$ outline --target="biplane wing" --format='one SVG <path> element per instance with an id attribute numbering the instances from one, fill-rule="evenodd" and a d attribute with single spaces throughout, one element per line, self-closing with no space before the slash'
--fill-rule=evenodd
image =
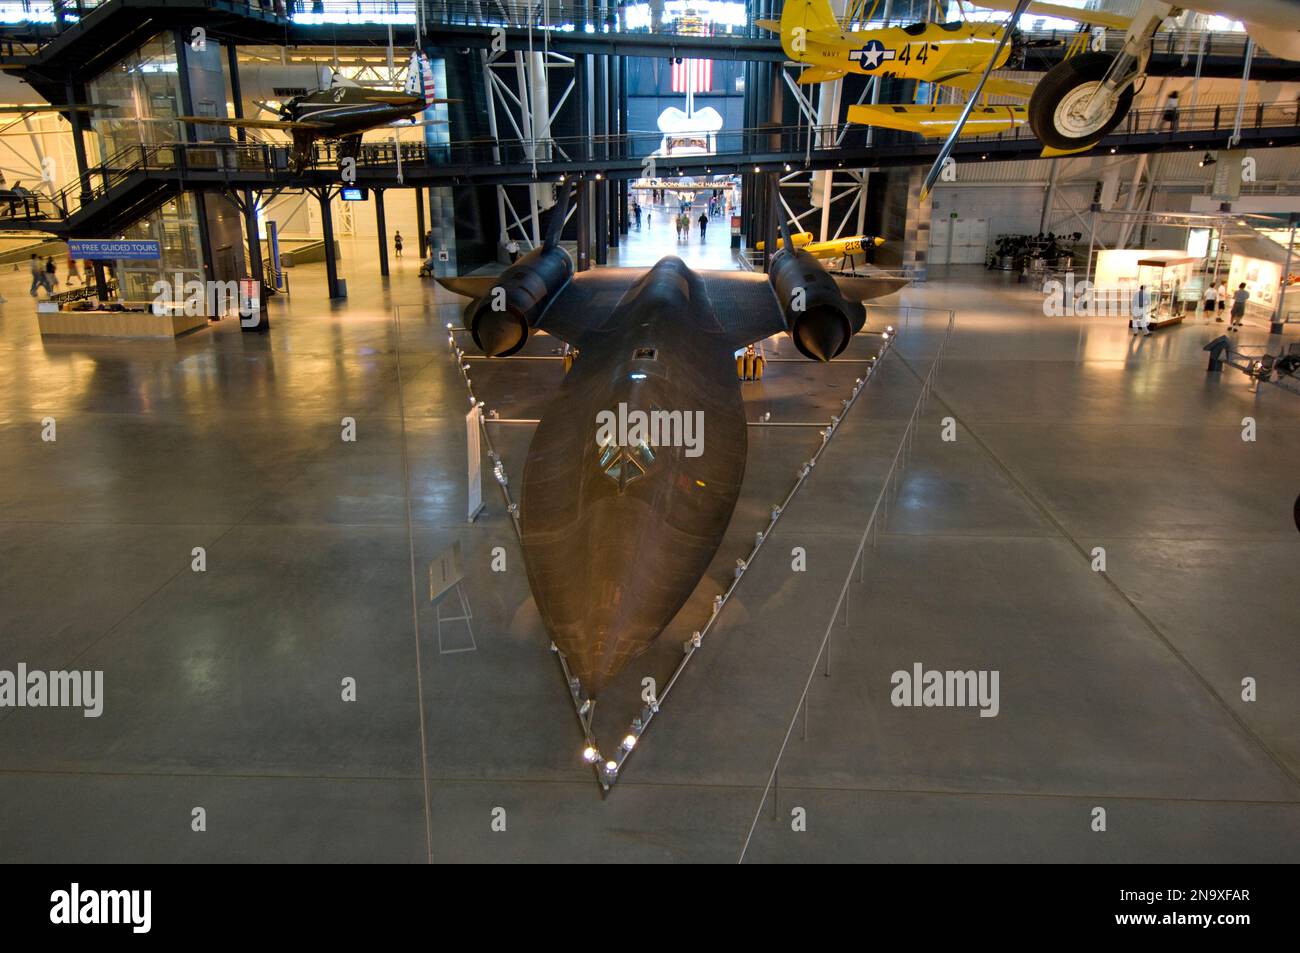
<path id="1" fill-rule="evenodd" d="M 1028 5 L 1026 12 L 1120 30 L 1126 30 L 1132 21 L 1130 17 L 1102 10 L 1069 7 L 1035 0 Z M 975 7 L 1010 12 L 1014 12 L 1016 5 L 1015 0 L 962 0 Z"/>
<path id="2" fill-rule="evenodd" d="M 817 84 L 841 78 L 847 73 L 843 70 L 814 66 L 810 66 L 800 74 L 797 81 L 799 85 Z"/>
<path id="3" fill-rule="evenodd" d="M 1027 99 L 1032 95 L 1034 88 L 1032 84 L 1014 80 L 990 77 L 983 87 L 983 93 L 993 95 L 1007 95 Z M 969 71 L 948 77 L 936 78 L 933 82 L 969 91 L 976 88 L 980 79 L 978 74 Z"/>
<path id="4" fill-rule="evenodd" d="M 951 134 L 966 107 L 960 104 L 942 105 L 905 105 L 879 104 L 875 105 L 854 105 L 849 107 L 847 117 L 850 122 L 935 137 Z M 1000 104 L 973 107 L 961 131 L 963 135 L 985 134 L 1009 130 L 1025 123 L 1028 119 L 1027 106 L 1019 104 Z"/>

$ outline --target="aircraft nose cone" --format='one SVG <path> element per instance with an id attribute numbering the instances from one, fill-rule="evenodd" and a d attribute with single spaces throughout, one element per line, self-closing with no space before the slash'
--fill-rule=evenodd
<path id="1" fill-rule="evenodd" d="M 814 311 L 805 315 L 801 320 L 797 321 L 793 329 L 793 335 L 797 348 L 806 356 L 817 361 L 828 362 L 846 347 L 849 330 L 846 323 L 840 315 L 828 312 Z"/>
<path id="2" fill-rule="evenodd" d="M 596 698 L 629 663 L 649 648 L 692 591 L 708 552 L 695 553 L 701 542 L 665 527 L 664 515 L 648 501 L 630 495 L 610 495 L 592 502 L 582 524 L 567 523 L 552 532 L 543 527 L 550 514 L 538 517 L 536 505 L 530 519 L 529 504 L 535 502 L 526 485 L 523 528 L 525 554 L 536 604 L 555 645 L 565 656 L 571 675 L 579 679 L 585 696 Z"/>
<path id="3" fill-rule="evenodd" d="M 597 610 L 586 613 L 581 623 L 574 627 L 572 638 L 556 638 L 557 645 L 564 651 L 572 675 L 578 678 L 587 696 L 595 700 L 628 663 L 647 648 L 660 631 L 660 626 L 638 618 L 636 612 L 626 613 Z"/>
<path id="4" fill-rule="evenodd" d="M 527 329 L 519 318 L 509 312 L 494 312 L 489 310 L 480 312 L 473 324 L 472 332 L 476 343 L 486 356 L 492 357 L 503 356 L 516 352 L 525 343 L 527 336 Z"/>

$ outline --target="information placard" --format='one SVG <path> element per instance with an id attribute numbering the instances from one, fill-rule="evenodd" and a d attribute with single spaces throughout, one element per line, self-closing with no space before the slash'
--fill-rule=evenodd
<path id="1" fill-rule="evenodd" d="M 78 260 L 160 260 L 160 243 L 156 240 L 105 240 L 71 239 L 68 242 L 68 254 L 70 258 Z"/>

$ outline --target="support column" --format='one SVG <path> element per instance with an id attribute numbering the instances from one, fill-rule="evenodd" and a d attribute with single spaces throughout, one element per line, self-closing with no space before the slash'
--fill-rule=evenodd
<path id="1" fill-rule="evenodd" d="M 576 270 L 580 272 L 590 270 L 591 240 L 589 197 L 589 184 L 586 178 L 579 178 L 577 182 L 577 201 L 575 214 L 577 219 L 577 257 Z"/>
<path id="2" fill-rule="evenodd" d="M 907 194 L 901 264 L 905 273 L 917 281 L 926 281 L 931 224 L 932 193 L 922 200 L 920 194 L 927 169 L 919 166 L 908 169 Z"/>
<path id="3" fill-rule="evenodd" d="M 628 114 L 629 116 L 627 61 L 625 57 L 620 56 L 617 60 L 617 66 L 619 78 L 619 91 L 617 116 L 620 147 L 620 156 L 630 159 L 632 151 L 629 137 Z M 628 235 L 630 228 L 630 214 L 629 207 L 631 199 L 630 187 L 631 179 L 623 179 L 620 183 L 620 230 L 622 235 Z"/>
<path id="4" fill-rule="evenodd" d="M 1293 212 L 1290 216 L 1290 229 L 1286 255 L 1275 313 L 1272 317 L 1270 325 L 1270 334 L 1283 334 L 1286 319 L 1284 308 L 1287 286 L 1287 281 L 1292 261 L 1296 235 L 1297 214 Z"/>
<path id="5" fill-rule="evenodd" d="M 70 116 L 72 127 L 74 152 L 83 201 L 91 188 L 88 163 L 83 134 L 85 130 L 84 114 L 77 110 L 72 110 Z M 109 294 L 104 265 L 102 261 L 91 261 L 91 266 L 96 286 L 96 294 L 101 301 L 106 300 Z M 68 102 L 73 105 L 83 103 L 86 97 L 84 87 L 68 82 L 65 88 Z"/>
<path id="6" fill-rule="evenodd" d="M 195 116 L 188 64 L 188 40 L 183 29 L 173 30 L 173 36 L 182 106 L 186 115 Z M 190 193 L 194 202 L 199 233 L 203 276 L 204 281 L 210 280 L 213 274 L 213 260 L 205 198 L 203 191 L 194 190 Z M 198 130 L 194 123 L 184 123 L 185 141 L 189 143 L 197 142 Z"/>
<path id="7" fill-rule="evenodd" d="M 269 331 L 269 321 L 263 296 L 265 285 L 261 247 L 256 214 L 256 194 L 251 190 L 245 190 L 243 194 L 243 209 L 250 266 L 250 277 L 257 282 L 259 309 L 256 321 L 251 321 L 241 314 L 240 319 L 240 331 L 259 332 Z"/>
<path id="8" fill-rule="evenodd" d="M 328 297 L 333 300 L 344 296 L 340 292 L 335 251 L 334 231 L 332 222 L 331 199 L 330 188 L 324 187 L 318 193 L 318 199 L 320 203 L 325 251 Z"/>
<path id="9" fill-rule="evenodd" d="M 376 189 L 374 193 L 375 199 L 375 208 L 378 238 L 378 249 L 380 276 L 389 277 L 389 267 L 387 237 L 383 189 Z"/>
<path id="10" fill-rule="evenodd" d="M 1049 178 L 1040 215 L 1040 223 L 1039 234 L 1046 234 L 1055 199 L 1056 189 L 1061 159 L 1051 159 Z"/>
<path id="11" fill-rule="evenodd" d="M 424 200 L 424 189 L 417 186 L 415 190 L 417 218 L 417 240 L 420 260 L 423 261 L 427 256 L 427 250 L 425 246 L 425 234 L 427 229 L 425 217 Z"/>
<path id="12" fill-rule="evenodd" d="M 779 218 L 784 215 L 780 205 L 780 173 L 771 171 L 764 176 L 767 185 L 766 192 L 766 208 L 764 212 L 764 254 L 763 259 L 764 271 L 768 271 L 773 256 L 777 249 L 777 239 L 779 232 Z"/>
<path id="13" fill-rule="evenodd" d="M 75 109 L 70 112 L 70 120 L 72 127 L 74 151 L 82 192 L 83 202 L 86 194 L 91 190 L 86 152 L 83 135 L 84 129 L 84 114 Z M 76 106 L 84 101 L 84 87 L 79 91 L 70 80 L 65 87 L 68 104 Z"/>
<path id="14" fill-rule="evenodd" d="M 228 65 L 228 71 L 230 75 L 231 93 L 235 118 L 240 119 L 244 118 L 242 99 L 242 88 L 239 73 L 237 53 L 235 42 L 227 40 L 226 44 Z M 238 142 L 243 143 L 247 141 L 247 130 L 242 127 L 236 127 L 235 131 Z"/>

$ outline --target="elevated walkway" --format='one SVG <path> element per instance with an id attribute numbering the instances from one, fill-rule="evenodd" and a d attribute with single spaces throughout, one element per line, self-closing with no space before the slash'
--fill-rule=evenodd
<path id="1" fill-rule="evenodd" d="M 41 231 L 60 236 L 100 237 L 118 232 L 180 191 L 339 187 L 335 146 L 326 142 L 317 148 L 315 165 L 300 177 L 290 172 L 287 145 L 233 143 L 176 143 L 128 148 L 87 174 L 86 179 L 58 193 L 0 205 L 0 231 Z M 357 185 L 377 189 L 478 184 L 515 184 L 600 173 L 611 178 L 640 177 L 644 160 L 663 140 L 658 132 L 607 137 L 453 142 L 445 147 L 403 142 L 399 164 L 396 145 L 383 142 L 363 145 L 357 164 Z M 710 155 L 662 156 L 655 159 L 662 174 L 735 173 L 754 170 L 866 168 L 930 164 L 939 151 L 941 140 L 858 126 L 824 128 L 802 125 L 724 131 L 717 136 L 717 151 Z M 1201 151 L 1225 148 L 1236 110 L 1200 107 L 1181 111 L 1179 132 L 1159 131 L 1157 110 L 1136 110 L 1096 151 L 1120 153 Z M 1300 145 L 1300 105 L 1251 104 L 1246 109 L 1239 147 L 1256 149 Z M 952 153 L 959 163 L 1036 158 L 1042 148 L 1026 125 L 1007 132 L 962 138 Z M 842 134 L 839 148 L 817 148 L 817 142 L 834 142 Z"/>
<path id="2" fill-rule="evenodd" d="M 0 30 L 0 69 L 20 75 L 50 103 L 65 103 L 67 82 L 79 82 L 102 73 L 153 36 L 165 30 L 203 28 L 215 37 L 224 36 L 250 43 L 282 42 L 287 20 L 275 14 L 273 4 L 264 5 L 256 0 L 65 0 L 63 21 L 11 26 Z M 52 11 L 51 4 L 33 0 L 33 10 Z"/>
<path id="3" fill-rule="evenodd" d="M 55 18 L 50 0 L 31 0 L 31 11 L 39 18 L 27 23 L 0 25 L 0 55 L 5 69 L 57 80 L 63 74 L 92 75 L 160 29 L 201 26 L 216 36 L 229 36 L 241 43 L 261 44 L 370 46 L 387 44 L 390 28 L 424 25 L 427 48 L 486 49 L 493 41 L 492 29 L 502 28 L 510 50 L 547 47 L 557 53 L 653 57 L 683 57 L 784 62 L 778 37 L 755 22 L 763 16 L 753 9 L 731 24 L 708 24 L 696 15 L 675 16 L 666 11 L 655 20 L 647 9 L 589 2 L 520 3 L 515 0 L 185 0 L 66 0 L 62 22 Z M 1148 71 L 1152 75 L 1193 75 L 1199 50 L 1202 77 L 1239 77 L 1247 37 L 1237 31 L 1203 34 L 1167 31 L 1156 36 Z M 1042 72 L 1060 61 L 1076 33 L 1070 30 L 1023 30 L 1020 35 L 1031 44 L 1023 69 Z M 1300 80 L 1300 65 L 1256 49 L 1251 76 L 1260 81 Z M 1104 48 L 1117 51 L 1122 44 L 1123 31 L 1108 30 Z"/>

